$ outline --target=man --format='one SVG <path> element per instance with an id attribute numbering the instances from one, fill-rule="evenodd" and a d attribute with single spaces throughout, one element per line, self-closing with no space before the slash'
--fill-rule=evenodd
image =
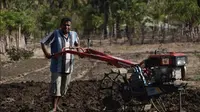
<path id="1" fill-rule="evenodd" d="M 69 18 L 63 18 L 61 21 L 60 25 L 60 29 L 58 29 L 52 32 L 47 36 L 43 39 L 41 41 L 41 46 L 44 53 L 45 57 L 49 59 L 51 58 L 51 64 L 50 68 L 51 74 L 51 86 L 52 104 L 52 108 L 51 112 L 55 112 L 57 110 L 61 110 L 58 106 L 59 101 L 61 97 L 62 96 L 66 94 L 71 78 L 71 74 L 73 70 L 73 59 L 74 59 L 73 55 L 68 53 L 61 56 L 56 57 L 52 57 L 51 53 L 52 54 L 59 52 L 61 52 L 63 48 L 76 47 L 79 45 L 78 42 L 79 39 L 77 33 L 73 31 L 70 31 L 71 27 L 71 19 Z M 46 45 L 50 45 L 51 55 L 47 50 Z"/>

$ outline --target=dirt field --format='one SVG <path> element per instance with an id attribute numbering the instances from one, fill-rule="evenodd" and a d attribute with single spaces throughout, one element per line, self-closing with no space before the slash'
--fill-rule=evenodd
<path id="1" fill-rule="evenodd" d="M 49 61 L 46 59 L 44 59 L 40 49 L 35 49 L 35 55 L 32 59 L 19 61 L 20 62 L 10 63 L 4 64 L 1 74 L 0 89 L 0 112 L 47 112 L 50 108 L 50 99 L 48 94 L 50 77 L 49 74 Z M 151 52 L 159 48 L 163 49 L 167 49 L 168 51 L 185 52 L 188 56 L 189 62 L 187 66 L 187 74 L 186 79 L 188 83 L 187 91 L 185 95 L 185 99 L 183 103 L 183 108 L 188 112 L 200 112 L 200 106 L 199 108 L 200 100 L 200 53 L 198 53 L 200 47 L 200 43 L 177 43 L 157 45 L 136 45 L 132 46 L 122 45 L 115 45 L 107 46 L 107 44 L 104 44 L 100 47 L 97 41 L 92 48 L 119 57 L 136 62 L 139 62 L 146 58 Z M 61 106 L 65 112 L 101 112 L 102 103 L 99 97 L 99 81 L 104 75 L 104 73 L 108 72 L 112 67 L 103 62 L 90 59 L 81 59 L 76 56 L 75 67 L 70 88 L 66 96 L 62 98 L 61 102 Z M 179 92 L 175 92 L 170 94 L 162 96 L 163 101 L 166 107 L 168 112 L 177 112 L 179 108 Z M 132 105 L 128 107 L 131 108 L 135 107 Z"/>

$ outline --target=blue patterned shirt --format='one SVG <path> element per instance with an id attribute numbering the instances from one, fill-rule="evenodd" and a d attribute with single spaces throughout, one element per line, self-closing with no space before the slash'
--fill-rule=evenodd
<path id="1" fill-rule="evenodd" d="M 75 43 L 78 43 L 79 39 L 77 33 L 73 31 L 70 31 L 67 38 L 63 33 L 62 30 L 59 29 L 52 32 L 44 38 L 40 42 L 46 45 L 50 45 L 51 49 L 51 54 L 57 53 L 62 51 L 62 48 L 67 47 L 74 47 Z M 61 73 L 71 73 L 73 70 L 74 56 L 72 54 L 66 53 L 65 55 L 57 57 L 58 58 L 52 58 L 51 61 L 50 71 L 54 73 L 56 72 Z"/>

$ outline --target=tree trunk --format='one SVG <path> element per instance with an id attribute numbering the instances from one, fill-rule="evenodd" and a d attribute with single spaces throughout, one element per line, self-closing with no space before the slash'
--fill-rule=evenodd
<path id="1" fill-rule="evenodd" d="M 164 22 L 164 26 L 161 27 L 162 38 L 161 43 L 165 43 L 166 34 L 164 33 L 166 33 L 165 30 L 165 24 Z"/>
<path id="2" fill-rule="evenodd" d="M 58 2 L 59 6 L 58 4 L 59 8 L 62 8 L 63 6 L 63 4 L 64 0 L 58 0 Z"/>
<path id="3" fill-rule="evenodd" d="M 107 27 L 108 21 L 108 17 L 109 13 L 108 15 L 109 9 L 109 5 L 107 0 L 104 0 L 104 39 L 106 39 L 108 34 Z"/>
<path id="4" fill-rule="evenodd" d="M 8 8 L 7 3 L 6 1 L 8 0 L 2 0 L 0 3 L 0 9 L 4 9 Z"/>
<path id="5" fill-rule="evenodd" d="M 175 42 L 175 29 L 172 29 L 171 32 L 172 34 L 171 37 L 172 35 L 171 40 L 173 42 Z"/>
<path id="6" fill-rule="evenodd" d="M 197 32 L 197 42 L 200 42 L 200 25 L 196 28 L 198 29 Z"/>
<path id="7" fill-rule="evenodd" d="M 125 28 L 127 39 L 128 40 L 130 39 L 130 35 L 131 31 L 130 33 L 130 28 L 127 22 L 126 24 L 126 28 Z"/>
<path id="8" fill-rule="evenodd" d="M 131 31 L 132 35 L 129 40 L 130 45 L 133 45 L 133 38 L 135 38 L 135 28 L 133 24 L 133 28 L 132 26 Z"/>
<path id="9" fill-rule="evenodd" d="M 19 26 L 18 33 L 18 37 L 17 48 L 25 48 L 26 47 L 25 36 L 26 35 L 22 35 L 21 30 L 21 23 Z"/>
<path id="10" fill-rule="evenodd" d="M 193 37 L 192 36 L 192 27 L 193 27 L 191 23 L 189 21 L 189 27 L 187 35 L 187 42 L 193 41 L 192 40 Z"/>
<path id="11" fill-rule="evenodd" d="M 113 23 L 113 31 L 112 36 L 116 38 L 116 37 L 117 33 L 116 35 L 117 31 L 116 29 L 116 25 L 117 24 Z"/>
<path id="12" fill-rule="evenodd" d="M 196 30 L 195 31 L 196 27 L 192 27 L 191 32 L 191 38 L 194 43 L 196 40 L 196 34 L 195 32 Z"/>
<path id="13" fill-rule="evenodd" d="M 20 23 L 18 27 L 18 31 L 17 34 L 19 34 L 15 36 L 16 42 L 16 48 L 19 49 L 20 40 L 21 36 L 21 27 Z"/>
<path id="14" fill-rule="evenodd" d="M 50 8 L 53 9 L 54 7 L 54 0 L 48 0 L 49 4 L 50 4 Z"/>
<path id="15" fill-rule="evenodd" d="M 185 34 L 186 34 L 186 25 L 185 27 L 183 23 L 182 25 L 181 32 L 181 36 L 178 36 L 178 41 L 181 41 L 181 37 L 182 38 L 186 36 L 187 37 Z"/>
<path id="16" fill-rule="evenodd" d="M 2 0 L 0 3 L 0 9 L 3 9 L 4 8 L 3 1 L 5 0 Z"/>
<path id="17" fill-rule="evenodd" d="M 0 80 L 1 82 L 2 74 L 2 69 L 1 56 L 1 51 L 0 54 Z"/>
<path id="18" fill-rule="evenodd" d="M 120 27 L 120 18 L 118 16 L 116 19 L 116 27 L 117 39 L 120 38 L 121 38 Z"/>
<path id="19" fill-rule="evenodd" d="M 144 23 L 141 24 L 141 29 L 142 39 L 141 44 L 144 44 L 145 37 L 145 33 L 144 26 L 145 28 Z"/>
<path id="20" fill-rule="evenodd" d="M 156 28 L 157 30 L 156 26 L 153 26 L 152 38 L 151 42 L 154 43 L 155 39 Z"/>
<path id="21" fill-rule="evenodd" d="M 18 34 L 15 33 L 15 45 L 18 50 L 19 48 L 19 39 Z"/>
<path id="22" fill-rule="evenodd" d="M 197 3 L 200 8 L 200 0 L 197 0 Z"/>
<path id="23" fill-rule="evenodd" d="M 8 36 L 7 34 L 5 40 L 6 44 L 6 49 L 10 49 L 11 39 L 11 31 L 9 31 Z"/>
<path id="24" fill-rule="evenodd" d="M 102 33 L 100 39 L 99 37 L 100 41 L 100 47 L 102 45 L 102 41 L 104 34 L 104 30 L 102 30 Z"/>
<path id="25" fill-rule="evenodd" d="M 17 48 L 21 47 L 20 46 L 19 43 L 20 45 L 21 35 L 21 24 L 19 24 L 18 35 L 18 40 L 17 44 L 18 42 Z"/>

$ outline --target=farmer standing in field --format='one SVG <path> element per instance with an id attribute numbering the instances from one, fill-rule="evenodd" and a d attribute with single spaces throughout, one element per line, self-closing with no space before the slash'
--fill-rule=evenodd
<path id="1" fill-rule="evenodd" d="M 71 19 L 69 18 L 63 18 L 61 21 L 60 25 L 60 29 L 57 29 L 52 32 L 44 38 L 41 41 L 41 46 L 44 53 L 45 57 L 49 59 L 51 58 L 51 63 L 50 67 L 51 75 L 51 90 L 50 90 L 52 97 L 52 110 L 49 112 L 54 112 L 57 110 L 62 111 L 58 106 L 59 101 L 61 97 L 62 96 L 66 94 L 71 78 L 71 74 L 73 71 L 73 61 L 74 57 L 73 55 L 68 53 L 57 57 L 52 57 L 52 55 L 51 54 L 57 53 L 62 51 L 62 48 L 76 47 L 79 46 L 78 41 L 79 39 L 77 33 L 73 31 L 70 31 L 71 27 Z M 51 52 L 50 54 L 47 50 L 46 45 L 50 45 L 50 48 Z"/>

